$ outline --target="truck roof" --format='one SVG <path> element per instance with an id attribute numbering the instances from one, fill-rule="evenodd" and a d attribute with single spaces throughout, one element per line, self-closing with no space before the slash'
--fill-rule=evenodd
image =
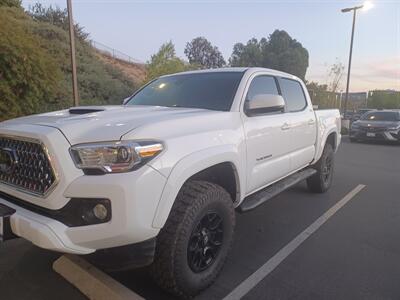
<path id="1" fill-rule="evenodd" d="M 294 79 L 299 79 L 299 78 L 291 74 L 276 70 L 267 68 L 255 67 L 226 67 L 224 68 L 207 69 L 199 70 L 194 70 L 182 72 L 160 76 L 162 77 L 174 75 L 203 73 L 222 72 L 243 72 L 243 73 L 248 71 L 252 73 L 261 71 L 269 73 L 271 75 L 286 77 Z"/>

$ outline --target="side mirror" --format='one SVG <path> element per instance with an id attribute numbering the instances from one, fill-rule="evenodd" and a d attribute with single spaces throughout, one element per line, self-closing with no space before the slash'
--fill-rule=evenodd
<path id="1" fill-rule="evenodd" d="M 131 97 L 128 97 L 123 100 L 122 105 L 124 105 L 129 101 Z"/>
<path id="2" fill-rule="evenodd" d="M 278 95 L 270 94 L 260 94 L 255 96 L 251 100 L 246 101 L 245 110 L 248 115 L 254 115 L 275 112 L 283 112 L 285 107 L 285 102 L 282 96 Z"/>

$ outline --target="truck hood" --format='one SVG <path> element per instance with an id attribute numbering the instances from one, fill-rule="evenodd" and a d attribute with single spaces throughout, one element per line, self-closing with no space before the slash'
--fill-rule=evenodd
<path id="1" fill-rule="evenodd" d="M 0 124 L 0 127 L 10 124 L 28 124 L 52 127 L 59 129 L 65 136 L 72 145 L 81 143 L 118 140 L 126 133 L 144 125 L 166 120 L 171 119 L 188 118 L 203 114 L 209 114 L 216 113 L 208 110 L 191 108 L 162 107 L 156 106 L 89 106 L 87 107 L 78 107 L 60 111 L 29 116 L 6 121 Z"/>

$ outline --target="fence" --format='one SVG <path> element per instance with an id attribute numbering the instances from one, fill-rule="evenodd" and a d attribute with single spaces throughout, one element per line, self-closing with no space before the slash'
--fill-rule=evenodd
<path id="1" fill-rule="evenodd" d="M 342 101 L 340 93 L 337 93 L 325 91 L 315 91 L 310 89 L 309 92 L 310 97 L 312 101 L 313 105 L 317 105 L 319 109 L 335 108 L 340 109 L 342 104 Z"/>
<path id="2" fill-rule="evenodd" d="M 115 59 L 117 59 L 130 63 L 142 64 L 144 63 L 120 51 L 108 46 L 96 41 L 90 39 L 89 43 L 92 47 L 96 49 L 100 52 Z"/>

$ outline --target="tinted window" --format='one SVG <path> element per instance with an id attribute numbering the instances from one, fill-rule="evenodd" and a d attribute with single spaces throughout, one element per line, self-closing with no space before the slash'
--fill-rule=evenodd
<path id="1" fill-rule="evenodd" d="M 247 102 L 252 100 L 254 96 L 261 94 L 272 94 L 279 95 L 276 83 L 274 78 L 270 76 L 258 76 L 253 79 L 250 85 L 246 98 Z"/>
<path id="2" fill-rule="evenodd" d="M 290 112 L 298 111 L 303 110 L 306 106 L 307 103 L 304 94 L 302 87 L 298 81 L 287 79 L 281 79 L 280 82 L 280 87 L 284 98 L 286 103 L 286 110 Z"/>
<path id="3" fill-rule="evenodd" d="M 164 77 L 156 80 L 152 82 L 141 90 L 130 99 L 127 105 L 146 105 L 157 106 L 176 107 L 199 108 L 205 109 L 226 111 L 230 110 L 237 88 L 243 75 L 243 72 L 212 72 L 208 73 L 184 74 Z"/>
<path id="4" fill-rule="evenodd" d="M 364 114 L 361 118 L 362 120 L 375 121 L 399 121 L 400 119 L 399 113 L 397 112 L 372 112 Z"/>

